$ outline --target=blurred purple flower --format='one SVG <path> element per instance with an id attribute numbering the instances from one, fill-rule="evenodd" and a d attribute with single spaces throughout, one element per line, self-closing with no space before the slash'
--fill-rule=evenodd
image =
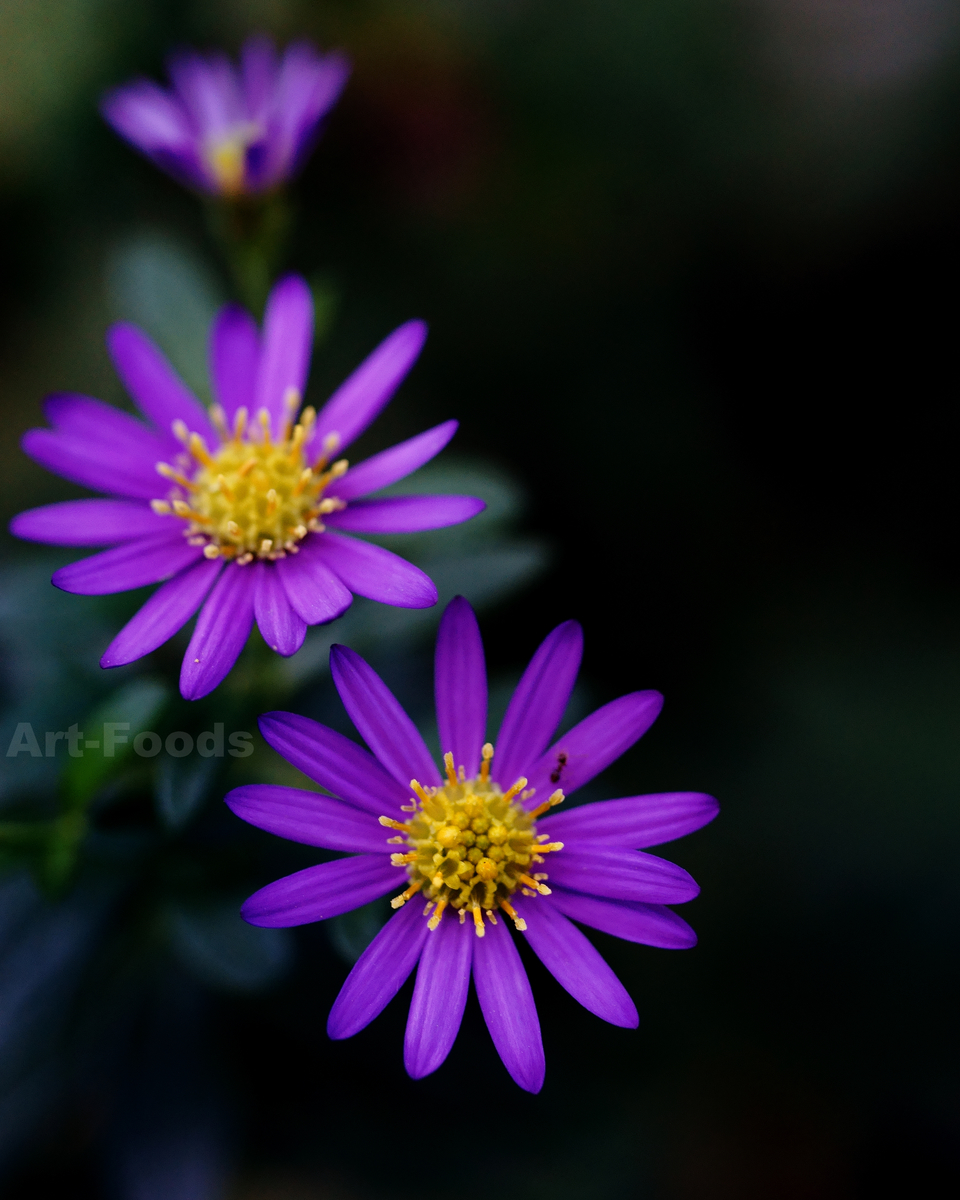
<path id="1" fill-rule="evenodd" d="M 320 55 L 308 42 L 290 44 L 280 60 L 270 40 L 256 35 L 243 46 L 239 71 L 222 52 L 206 56 L 187 50 L 171 57 L 168 66 L 173 89 L 167 90 L 144 78 L 133 81 L 107 94 L 102 103 L 103 115 L 116 131 L 179 181 L 207 193 L 229 197 L 267 192 L 285 183 L 302 165 L 316 138 L 320 121 L 336 102 L 349 74 L 349 62 L 339 53 Z"/>
<path id="2" fill-rule="evenodd" d="M 119 374 L 148 423 L 95 399 L 75 394 L 54 395 L 45 406 L 54 428 L 28 430 L 22 448 L 37 462 L 75 482 L 120 498 L 65 501 L 20 513 L 10 530 L 24 539 L 60 545 L 115 547 L 57 570 L 52 583 L 66 591 L 86 595 L 115 593 L 166 580 L 117 636 L 101 658 L 102 667 L 122 666 L 158 648 L 203 606 L 183 662 L 180 684 L 185 699 L 199 699 L 227 676 L 256 621 L 266 642 L 280 655 L 291 656 L 302 644 L 307 626 L 331 621 L 344 612 L 356 594 L 400 607 L 423 608 L 437 603 L 436 587 L 422 571 L 386 549 L 343 535 L 421 532 L 466 521 L 485 507 L 479 498 L 448 495 L 361 499 L 409 475 L 436 455 L 453 436 L 458 422 L 450 420 L 352 467 L 333 456 L 361 434 L 384 407 L 418 356 L 427 333 L 422 321 L 400 325 L 341 385 L 318 414 L 307 406 L 296 420 L 309 366 L 313 332 L 312 297 L 303 279 L 289 275 L 275 286 L 268 300 L 262 333 L 246 310 L 230 304 L 220 312 L 211 330 L 210 359 L 216 404 L 206 412 L 153 343 L 134 325 L 118 324 L 108 334 L 108 347 Z"/>
<path id="3" fill-rule="evenodd" d="M 574 620 L 558 626 L 537 650 L 511 699 L 494 749 L 485 742 L 487 687 L 483 648 L 473 609 L 458 596 L 444 612 L 437 641 L 435 671 L 437 718 L 447 777 L 440 774 L 420 734 L 390 691 L 358 654 L 340 645 L 331 650 L 332 675 L 346 709 L 372 754 L 340 734 L 302 716 L 277 711 L 260 717 L 260 729 L 271 746 L 334 796 L 271 785 L 240 786 L 225 797 L 230 809 L 249 823 L 294 841 L 356 854 L 299 871 L 256 892 L 241 909 L 246 921 L 264 927 L 293 926 L 336 916 L 395 890 L 402 872 L 409 884 L 391 903 L 399 909 L 359 958 L 331 1010 L 327 1033 L 336 1040 L 354 1035 L 377 1016 L 420 962 L 406 1029 L 405 1062 L 410 1075 L 419 1079 L 440 1067 L 457 1036 L 472 972 L 479 1001 L 497 1050 L 515 1082 L 531 1093 L 541 1090 L 545 1066 L 538 1018 L 529 982 L 504 917 L 510 918 L 557 981 L 587 1009 L 615 1025 L 636 1028 L 638 1012 L 623 986 L 573 920 L 628 940 L 668 948 L 692 947 L 697 939 L 688 924 L 665 906 L 693 899 L 700 889 L 683 868 L 639 850 L 697 830 L 717 815 L 717 801 L 698 792 L 646 795 L 589 804 L 541 820 L 543 814 L 618 758 L 647 730 L 661 710 L 662 698 L 655 690 L 632 693 L 603 706 L 547 748 L 570 698 L 582 655 L 582 630 Z M 405 849 L 390 854 L 381 825 L 399 832 L 388 841 Z"/>

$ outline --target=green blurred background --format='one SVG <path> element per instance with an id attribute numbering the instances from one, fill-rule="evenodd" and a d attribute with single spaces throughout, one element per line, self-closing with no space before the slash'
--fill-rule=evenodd
<path id="1" fill-rule="evenodd" d="M 954 0 L 164 0 L 7 0 L 0 9 L 0 474 L 3 514 L 81 492 L 33 466 L 17 449 L 46 392 L 68 388 L 125 403 L 103 347 L 104 327 L 120 315 L 141 321 L 202 388 L 203 325 L 227 291 L 197 203 L 109 132 L 95 111 L 102 90 L 140 72 L 158 76 L 172 46 L 237 46 L 254 29 L 347 49 L 356 71 L 299 186 L 290 260 L 330 302 L 311 376 L 311 398 L 320 400 L 385 333 L 411 315 L 431 322 L 422 361 L 360 450 L 375 450 L 454 414 L 462 421 L 443 483 L 467 478 L 508 512 L 511 532 L 449 579 L 479 603 L 490 668 L 505 687 L 552 624 L 576 616 L 587 631 L 581 709 L 642 686 L 666 693 L 664 716 L 591 794 L 697 789 L 717 794 L 723 808 L 716 824 L 663 852 L 692 871 L 704 893 L 682 912 L 701 934 L 698 948 L 679 954 L 594 938 L 638 1002 L 638 1032 L 603 1026 L 530 961 L 547 1050 L 547 1085 L 536 1099 L 518 1091 L 499 1065 L 472 1000 L 456 1050 L 438 1074 L 414 1085 L 401 1069 L 405 995 L 355 1040 L 327 1042 L 325 1016 L 348 968 L 354 926 L 300 932 L 295 965 L 269 987 L 195 993 L 173 982 L 160 1007 L 204 1008 L 198 1049 L 181 1030 L 173 1059 L 162 1035 L 141 1038 L 142 1060 L 215 1060 L 207 1093 L 170 1079 L 171 1109 L 219 1113 L 190 1170 L 155 1190 L 167 1151 L 127 1129 L 103 1050 L 80 1061 L 71 1086 L 2 1144 L 5 1195 L 258 1200 L 384 1200 L 436 1193 L 614 1200 L 808 1200 L 950 1194 L 960 1175 L 957 1001 L 960 888 L 960 602 L 956 299 L 960 126 L 960 5 Z M 19 705 L 68 676 L 75 697 L 98 694 L 96 660 L 117 617 L 47 587 L 50 567 L 66 559 L 4 537 L 0 618 L 7 739 Z M 395 646 L 381 609 L 329 635 L 364 647 L 419 718 L 428 717 L 429 646 L 405 628 Z M 291 706 L 337 722 L 328 678 L 290 679 Z M 17 957 L 0 967 L 0 1035 L 17 1000 Z M 443 541 L 409 548 L 419 562 L 463 548 Z M 250 779 L 278 769 L 259 745 Z M 15 1089 L 4 1113 L 25 1111 Z"/>

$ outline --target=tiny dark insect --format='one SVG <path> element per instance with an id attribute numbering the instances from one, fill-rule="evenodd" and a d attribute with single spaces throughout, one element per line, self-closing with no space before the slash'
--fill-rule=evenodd
<path id="1" fill-rule="evenodd" d="M 550 778 L 551 782 L 555 784 L 559 783 L 563 770 L 567 764 L 568 760 L 567 752 L 561 751 L 557 755 L 557 766 L 551 773 Z"/>

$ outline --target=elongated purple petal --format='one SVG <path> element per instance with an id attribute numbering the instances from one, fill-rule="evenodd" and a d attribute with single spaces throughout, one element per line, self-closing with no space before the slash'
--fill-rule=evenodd
<path id="1" fill-rule="evenodd" d="M 390 399 L 418 357 L 426 337 L 427 327 L 422 321 L 409 321 L 390 334 L 364 361 L 333 394 L 318 415 L 314 443 L 321 445 L 330 434 L 337 434 L 339 450 L 343 450 L 367 428 Z"/>
<path id="2" fill-rule="evenodd" d="M 143 456 L 134 458 L 126 451 L 104 443 L 96 443 L 85 438 L 44 429 L 33 429 L 24 434 L 21 445 L 25 453 L 35 461 L 49 470 L 83 486 L 109 494 L 141 499 L 152 499 L 164 494 L 168 488 L 157 476 L 154 461 L 150 462 Z"/>
<path id="3" fill-rule="evenodd" d="M 356 499 L 390 485 L 404 478 L 433 458 L 448 444 L 459 426 L 457 420 L 450 420 L 379 453 L 351 468 L 329 487 L 330 494 L 348 500 Z"/>
<path id="4" fill-rule="evenodd" d="M 156 649 L 176 633 L 194 615 L 213 584 L 222 567 L 222 561 L 210 561 L 202 558 L 160 587 L 121 630 L 110 644 L 100 660 L 101 668 L 111 668 L 133 662 Z"/>
<path id="5" fill-rule="evenodd" d="M 117 372 L 140 409 L 164 434 L 169 434 L 174 420 L 182 420 L 191 432 L 198 432 L 213 445 L 216 436 L 204 408 L 179 377 L 157 346 L 138 327 L 121 322 L 108 331 L 107 344 Z"/>
<path id="6" fill-rule="evenodd" d="M 339 578 L 324 562 L 322 547 L 317 544 L 317 535 L 308 535 L 299 553 L 278 561 L 276 565 L 277 573 L 293 609 L 307 625 L 327 623 L 339 617 L 352 603 L 352 595 Z"/>
<path id="7" fill-rule="evenodd" d="M 450 915 L 432 932 L 428 933 L 421 954 L 414 991 L 407 1022 L 404 1045 L 404 1061 L 407 1072 L 413 1079 L 419 1079 L 438 1069 L 446 1059 L 459 1031 L 468 992 L 475 935 L 471 925 L 462 925 Z"/>
<path id="8" fill-rule="evenodd" d="M 155 583 L 169 578 L 198 560 L 203 555 L 201 550 L 188 544 L 179 531 L 174 530 L 170 533 L 125 543 L 61 568 L 52 575 L 52 583 L 66 592 L 85 595 L 102 595 L 125 591 Z"/>
<path id="9" fill-rule="evenodd" d="M 237 76 L 228 59 L 222 53 L 203 56 L 193 51 L 183 51 L 172 55 L 168 61 L 168 70 L 177 95 L 186 108 L 195 130 L 205 140 L 222 136 L 244 119 L 245 114 Z"/>
<path id="10" fill-rule="evenodd" d="M 247 641 L 254 620 L 253 605 L 254 576 L 247 568 L 228 563 L 201 611 L 183 661 L 180 677 L 181 694 L 188 700 L 196 700 L 208 694 L 226 677 Z"/>
<path id="11" fill-rule="evenodd" d="M 588 782 L 629 749 L 652 724 L 662 708 L 663 696 L 653 690 L 632 693 L 611 702 L 597 710 L 574 727 L 539 758 L 528 771 L 528 786 L 535 788 L 538 795 L 528 802 L 533 807 L 559 786 L 568 795 Z"/>
<path id="12" fill-rule="evenodd" d="M 479 498 L 462 495 L 411 495 L 380 499 L 355 501 L 344 510 L 330 515 L 324 521 L 329 528 L 355 532 L 376 534 L 407 533 L 442 528 L 461 523 L 474 517 L 486 507 L 485 502 Z"/>
<path id="13" fill-rule="evenodd" d="M 527 775 L 561 720 L 574 686 L 582 657 L 583 635 L 581 626 L 575 621 L 567 621 L 553 630 L 536 651 L 511 698 L 495 744 L 496 751 L 492 766 L 492 776 L 506 788 L 522 775 Z"/>
<path id="14" fill-rule="evenodd" d="M 320 785 L 345 801 L 378 817 L 382 815 L 398 818 L 400 807 L 409 801 L 409 790 L 391 777 L 370 753 L 346 737 L 304 716 L 280 711 L 260 715 L 258 722 L 261 733 L 274 750 Z"/>
<path id="15" fill-rule="evenodd" d="M 387 843 L 387 832 L 372 815 L 365 814 L 338 799 L 305 790 L 277 785 L 253 784 L 235 788 L 226 795 L 225 803 L 241 819 L 261 829 L 289 840 L 333 850 L 386 855 L 390 849 Z"/>
<path id="16" fill-rule="evenodd" d="M 473 955 L 473 968 L 476 990 L 486 1023 L 500 1057 L 514 1081 L 525 1090 L 536 1094 L 542 1088 L 545 1071 L 545 1063 L 539 1022 L 530 984 L 505 921 L 501 919 L 496 926 L 488 924 L 483 938 L 476 939 Z"/>
<path id="17" fill-rule="evenodd" d="M 377 759 L 402 787 L 407 787 L 413 778 L 425 785 L 437 785 L 441 782 L 438 769 L 417 729 L 394 696 L 377 674 L 356 652 L 344 646 L 333 645 L 330 655 L 331 674 L 342 702 L 355 726 Z"/>
<path id="18" fill-rule="evenodd" d="M 301 925 L 336 916 L 369 902 L 402 885 L 408 877 L 400 870 L 391 866 L 389 858 L 382 854 L 365 854 L 317 865 L 277 880 L 252 895 L 242 906 L 241 915 L 249 924 L 271 928 Z"/>
<path id="19" fill-rule="evenodd" d="M 333 533 L 322 533 L 315 536 L 322 549 L 323 559 L 351 592 L 382 603 L 405 608 L 428 608 L 437 602 L 436 586 L 421 570 L 397 555 L 378 546 Z"/>
<path id="20" fill-rule="evenodd" d="M 269 38 L 254 34 L 244 44 L 241 54 L 241 74 L 247 115 L 251 120 L 260 121 L 264 119 L 276 83 L 278 68 L 276 50 Z"/>
<path id="21" fill-rule="evenodd" d="M 684 903 L 699 894 L 699 887 L 688 873 L 677 865 L 643 851 L 613 849 L 599 843 L 579 842 L 565 843 L 565 850 L 550 855 L 549 880 L 572 891 L 615 899 L 658 904 Z"/>
<path id="22" fill-rule="evenodd" d="M 284 656 L 295 654 L 303 642 L 308 625 L 292 607 L 275 564 L 260 561 L 254 565 L 254 611 L 256 622 L 265 641 L 274 651 Z"/>
<path id="23" fill-rule="evenodd" d="M 210 347 L 210 371 L 215 397 L 223 409 L 231 426 L 238 408 L 246 407 L 251 416 L 254 412 L 256 379 L 260 355 L 259 334 L 254 318 L 239 304 L 229 304 L 219 312 L 211 332 Z"/>
<path id="24" fill-rule="evenodd" d="M 463 766 L 467 778 L 473 778 L 479 772 L 481 748 L 485 740 L 488 692 L 483 646 L 475 614 L 469 603 L 461 596 L 456 596 L 447 607 L 440 622 L 435 655 L 435 697 L 441 752 L 453 752 L 455 767 Z"/>
<path id="25" fill-rule="evenodd" d="M 186 114 L 179 102 L 169 92 L 148 80 L 136 80 L 107 94 L 102 102 L 101 110 L 105 118 L 120 135 L 147 153 L 160 149 L 177 152 L 188 152 L 194 139 Z"/>
<path id="26" fill-rule="evenodd" d="M 280 280 L 271 291 L 265 312 L 262 348 L 256 382 L 255 409 L 266 408 L 271 417 L 274 435 L 279 438 L 287 412 L 284 403 L 288 389 L 293 388 L 302 396 L 308 374 L 313 335 L 313 302 L 309 287 L 300 276 L 290 275 Z"/>
<path id="27" fill-rule="evenodd" d="M 527 923 L 526 937 L 531 947 L 554 977 L 580 1004 L 605 1021 L 624 1028 L 637 1028 L 639 1017 L 633 1001 L 613 971 L 586 936 L 578 929 L 546 898 L 539 898 L 534 901 L 518 901 L 516 907 Z"/>
<path id="28" fill-rule="evenodd" d="M 617 901 L 568 891 L 555 886 L 548 901 L 570 918 L 627 941 L 663 948 L 676 949 L 690 948 L 696 944 L 697 936 L 688 923 L 670 909 L 663 906 L 638 902 Z"/>
<path id="29" fill-rule="evenodd" d="M 170 518 L 157 515 L 145 504 L 124 500 L 98 499 L 83 499 L 52 504 L 19 513 L 10 523 L 10 532 L 23 539 L 50 544 L 74 546 L 107 546 L 126 541 L 167 532 L 171 529 Z"/>
<path id="30" fill-rule="evenodd" d="M 105 446 L 128 455 L 138 466 L 142 463 L 149 472 L 154 472 L 156 460 L 168 453 L 171 447 L 180 447 L 169 430 L 158 431 L 132 415 L 94 398 L 74 393 L 56 393 L 46 398 L 43 411 L 59 433 L 89 441 L 95 447 Z"/>
<path id="31" fill-rule="evenodd" d="M 422 916 L 422 905 L 415 900 L 401 908 L 387 923 L 363 953 L 348 976 L 331 1010 L 327 1025 L 327 1033 L 334 1041 L 352 1036 L 364 1028 L 382 1011 L 408 978 L 420 956 L 427 933 L 427 922 Z"/>
<path id="32" fill-rule="evenodd" d="M 640 849 L 670 841 L 694 831 L 712 821 L 719 811 L 718 802 L 711 796 L 699 793 L 682 792 L 644 795 L 591 803 L 546 817 L 537 826 L 552 839 L 599 842 L 620 849 Z"/>

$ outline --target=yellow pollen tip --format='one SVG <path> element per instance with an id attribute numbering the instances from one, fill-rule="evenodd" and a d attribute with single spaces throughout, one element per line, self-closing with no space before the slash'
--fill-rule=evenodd
<path id="1" fill-rule="evenodd" d="M 264 406 L 258 410 L 257 419 L 260 426 L 264 445 L 268 447 L 271 443 L 271 421 L 269 412 Z"/>
<path id="2" fill-rule="evenodd" d="M 518 931 L 522 932 L 526 931 L 527 927 L 525 920 L 518 915 L 516 911 L 510 903 L 505 901 L 501 901 L 501 907 L 513 921 L 515 926 Z"/>
<path id="3" fill-rule="evenodd" d="M 410 828 L 410 824 L 398 822 L 394 819 L 384 816 L 380 816 L 379 821 L 380 825 L 389 828 L 395 829 L 402 832 L 409 832 Z"/>
<path id="4" fill-rule="evenodd" d="M 234 437 L 238 442 L 242 439 L 246 430 L 249 415 L 246 407 L 242 406 L 235 412 L 234 423 Z"/>
<path id="5" fill-rule="evenodd" d="M 214 403 L 208 410 L 211 421 L 224 441 L 228 440 L 229 434 L 225 412 L 220 404 Z"/>
<path id="6" fill-rule="evenodd" d="M 489 778 L 490 762 L 494 754 L 494 746 L 490 743 L 485 743 L 481 748 L 482 762 L 480 772 L 480 781 L 487 782 Z"/>
<path id="7" fill-rule="evenodd" d="M 448 904 L 448 900 L 444 898 L 438 901 L 436 908 L 428 923 L 428 929 L 432 932 L 437 929 L 441 921 L 444 912 Z"/>
<path id="8" fill-rule="evenodd" d="M 529 888 L 543 895 L 548 895 L 552 894 L 551 889 L 541 882 L 525 874 L 522 874 L 518 876 L 520 882 Z"/>
<path id="9" fill-rule="evenodd" d="M 412 791 L 414 791 L 422 803 L 427 803 L 429 799 L 428 794 L 422 786 L 417 780 L 413 779 L 410 782 L 410 787 Z"/>
<path id="10" fill-rule="evenodd" d="M 528 781 L 526 777 L 521 776 L 504 795 L 504 801 L 510 801 L 526 787 Z"/>
<path id="11" fill-rule="evenodd" d="M 485 933 L 485 929 L 482 912 L 479 906 L 474 906 L 472 909 L 476 935 L 479 937 L 483 937 Z"/>
<path id="12" fill-rule="evenodd" d="M 412 884 L 402 893 L 391 900 L 391 907 L 397 909 L 401 907 L 418 892 L 419 892 L 423 885 L 423 881 L 417 881 Z"/>
<path id="13" fill-rule="evenodd" d="M 181 487 L 187 490 L 195 490 L 194 484 L 174 468 L 165 462 L 158 462 L 155 466 L 157 473 L 166 478 L 176 483 Z"/>
<path id="14" fill-rule="evenodd" d="M 169 502 L 157 499 L 151 500 L 151 507 L 156 514 L 161 515 L 168 515 L 172 513 L 172 507 Z"/>
<path id="15" fill-rule="evenodd" d="M 175 418 L 171 423 L 171 428 L 175 437 L 185 445 L 189 442 L 190 435 L 188 428 L 183 420 L 179 418 Z"/>
<path id="16" fill-rule="evenodd" d="M 213 468 L 215 464 L 203 439 L 199 434 L 193 433 L 189 438 L 188 448 L 193 456 L 206 467 Z"/>
<path id="17" fill-rule="evenodd" d="M 448 751 L 444 754 L 443 759 L 448 780 L 451 786 L 455 786 L 458 781 L 454 763 L 453 753 Z"/>
<path id="18" fill-rule="evenodd" d="M 206 559 L 213 560 L 220 556 L 220 547 L 213 543 L 209 543 L 204 547 L 203 554 Z"/>
<path id="19" fill-rule="evenodd" d="M 542 803 L 530 813 L 531 819 L 536 819 L 551 808 L 563 802 L 565 795 L 561 789 L 557 789 L 548 799 Z"/>

